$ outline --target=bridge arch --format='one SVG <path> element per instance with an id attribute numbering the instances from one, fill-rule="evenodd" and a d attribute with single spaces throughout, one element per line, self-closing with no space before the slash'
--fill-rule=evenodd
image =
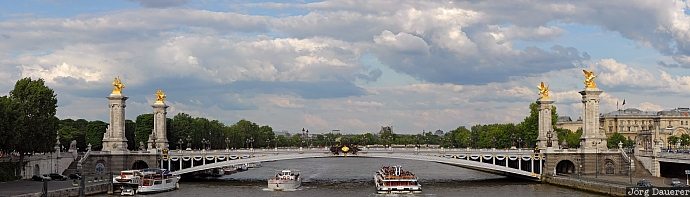
<path id="1" fill-rule="evenodd" d="M 555 171 L 556 171 L 556 174 L 574 174 L 576 171 L 575 165 L 572 161 L 568 160 L 562 160 L 557 163 Z"/>
<path id="2" fill-rule="evenodd" d="M 140 169 L 144 169 L 149 168 L 149 166 L 145 161 L 141 160 L 135 160 L 137 161 L 133 162 L 131 169 L 136 170 Z"/>

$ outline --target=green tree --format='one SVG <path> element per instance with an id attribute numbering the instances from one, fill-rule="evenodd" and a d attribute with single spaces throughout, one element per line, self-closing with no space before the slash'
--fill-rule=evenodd
<path id="1" fill-rule="evenodd" d="M 530 114 L 518 125 L 519 131 L 519 135 L 524 141 L 523 143 L 528 147 L 533 147 L 536 143 L 536 138 L 538 137 L 539 105 L 535 102 L 530 104 L 529 109 L 530 107 Z M 555 106 L 552 106 L 551 113 L 551 122 L 554 129 L 558 116 L 557 111 Z"/>
<path id="2" fill-rule="evenodd" d="M 74 135 L 77 135 L 78 131 L 77 129 L 71 126 L 64 125 L 60 125 L 58 131 L 58 135 L 61 141 L 61 144 L 69 146 L 70 142 L 75 139 Z"/>
<path id="3" fill-rule="evenodd" d="M 172 147 L 186 147 L 187 143 L 187 139 L 188 135 L 191 139 L 193 119 L 189 114 L 183 113 L 179 113 L 173 117 L 170 125 L 171 125 L 172 130 L 168 132 L 170 133 L 169 138 L 170 143 L 177 145 Z M 182 139 L 182 146 L 179 146 L 180 139 Z"/>
<path id="4" fill-rule="evenodd" d="M 20 154 L 20 160 L 23 160 L 23 156 L 35 152 L 52 152 L 56 137 L 59 120 L 55 117 L 57 105 L 57 100 L 54 91 L 45 85 L 43 79 L 33 80 L 30 78 L 23 78 L 16 82 L 14 89 L 10 93 L 10 99 L 17 116 L 13 126 L 13 138 L 10 147 Z"/>
<path id="5" fill-rule="evenodd" d="M 12 141 L 16 136 L 14 132 L 14 123 L 16 120 L 17 116 L 13 108 L 13 104 L 10 98 L 6 96 L 2 96 L 0 99 L 0 137 L 0 151 L 6 152 L 10 152 L 14 150 Z"/>
<path id="6" fill-rule="evenodd" d="M 617 132 L 616 132 L 610 136 L 609 137 L 607 140 L 607 147 L 610 149 L 617 149 L 618 147 L 618 143 L 625 143 L 627 140 L 623 135 Z"/>
<path id="7" fill-rule="evenodd" d="M 153 128 L 153 115 L 152 113 L 150 114 L 142 114 L 138 116 L 137 116 L 136 120 L 135 139 L 135 144 L 137 148 L 142 142 L 146 147 L 149 137 L 149 136 L 152 132 Z"/>
<path id="8" fill-rule="evenodd" d="M 582 129 L 578 129 L 576 132 L 572 132 L 572 131 L 567 129 L 555 128 L 558 137 L 559 143 L 563 145 L 564 140 L 566 146 L 562 146 L 562 147 L 563 148 L 579 148 L 580 146 L 580 138 L 582 134 Z"/>
<path id="9" fill-rule="evenodd" d="M 136 150 L 137 148 L 136 142 L 135 138 L 136 124 L 134 121 L 130 120 L 125 120 L 125 136 L 128 141 L 127 142 L 128 150 Z"/>
<path id="10" fill-rule="evenodd" d="M 668 144 L 672 146 L 675 146 L 680 139 L 678 136 L 669 136 L 667 139 Z"/>
<path id="11" fill-rule="evenodd" d="M 681 144 L 682 146 L 686 146 L 690 144 L 690 135 L 686 134 L 682 134 L 680 137 Z"/>
<path id="12" fill-rule="evenodd" d="M 92 150 L 102 150 L 102 144 L 103 136 L 106 131 L 108 124 L 102 121 L 92 121 L 88 123 L 86 133 L 86 145 L 91 144 L 92 146 Z"/>

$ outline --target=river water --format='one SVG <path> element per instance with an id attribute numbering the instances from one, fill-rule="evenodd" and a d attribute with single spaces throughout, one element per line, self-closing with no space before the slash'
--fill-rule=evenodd
<path id="1" fill-rule="evenodd" d="M 332 158 L 323 158 L 288 160 L 261 163 L 261 167 L 221 177 L 217 180 L 193 181 L 183 179 L 180 184 L 180 190 L 150 195 L 146 196 L 187 196 L 210 197 L 244 196 L 251 197 L 329 197 L 388 196 L 375 194 L 375 188 L 373 182 L 374 173 L 383 165 L 402 165 L 404 169 L 414 172 L 418 177 L 423 187 L 423 193 L 413 196 L 480 196 L 484 197 L 503 196 L 519 197 L 524 196 L 556 196 L 560 197 L 577 196 L 598 196 L 600 195 L 571 189 L 517 179 L 512 179 L 501 176 L 439 163 L 409 160 L 370 158 L 349 158 L 336 157 Z M 300 190 L 285 192 L 267 191 L 266 179 L 274 175 L 278 171 L 286 168 L 299 170 L 303 180 L 303 185 Z"/>

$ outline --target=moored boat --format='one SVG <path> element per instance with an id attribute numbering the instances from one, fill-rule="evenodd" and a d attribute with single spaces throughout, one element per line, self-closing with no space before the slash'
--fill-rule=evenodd
<path id="1" fill-rule="evenodd" d="M 125 185 L 130 185 L 134 187 L 136 187 L 141 183 L 141 179 L 143 175 L 140 170 L 126 170 L 120 172 L 120 175 L 113 178 L 113 182 L 114 184 Z"/>
<path id="2" fill-rule="evenodd" d="M 277 191 L 294 190 L 301 186 L 301 178 L 298 173 L 292 170 L 282 170 L 273 177 L 268 180 L 268 188 Z"/>
<path id="3" fill-rule="evenodd" d="M 377 193 L 383 194 L 388 193 L 422 193 L 422 188 L 418 181 L 416 176 L 410 171 L 403 170 L 401 166 L 384 166 L 378 171 L 377 171 L 374 177 L 374 181 L 377 189 Z"/>
<path id="4" fill-rule="evenodd" d="M 149 193 L 162 192 L 176 189 L 180 188 L 178 182 L 181 177 L 173 175 L 170 172 L 164 169 L 146 169 L 141 171 L 143 175 L 141 183 L 138 187 L 136 193 Z"/>

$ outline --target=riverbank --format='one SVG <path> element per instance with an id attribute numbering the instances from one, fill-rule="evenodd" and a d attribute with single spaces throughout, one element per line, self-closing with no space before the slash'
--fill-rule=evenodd
<path id="1" fill-rule="evenodd" d="M 644 179 L 649 181 L 654 187 L 670 187 L 670 178 L 646 176 L 635 177 L 621 176 L 607 176 L 609 175 L 597 176 L 590 175 L 584 176 L 566 176 L 546 177 L 541 181 L 544 183 L 586 191 L 616 196 L 625 196 L 625 191 L 626 187 L 634 187 L 638 181 Z"/>
<path id="2" fill-rule="evenodd" d="M 631 185 L 614 183 L 603 180 L 591 179 L 587 179 L 571 177 L 564 176 L 548 177 L 548 176 L 543 179 L 544 183 L 570 188 L 576 189 L 584 191 L 592 192 L 604 194 L 612 196 L 625 196 L 626 187 L 628 187 Z"/>
<path id="3" fill-rule="evenodd" d="M 0 196 L 30 197 L 36 197 L 41 196 L 42 193 L 43 183 L 41 182 L 26 180 L 20 180 L 18 181 L 6 182 L 0 183 Z M 73 186 L 73 181 L 48 181 L 48 196 L 60 197 L 67 196 L 78 196 L 79 192 L 79 186 Z M 95 183 L 87 183 L 84 190 L 86 195 L 94 195 L 107 192 L 109 184 L 108 182 L 99 182 Z"/>

